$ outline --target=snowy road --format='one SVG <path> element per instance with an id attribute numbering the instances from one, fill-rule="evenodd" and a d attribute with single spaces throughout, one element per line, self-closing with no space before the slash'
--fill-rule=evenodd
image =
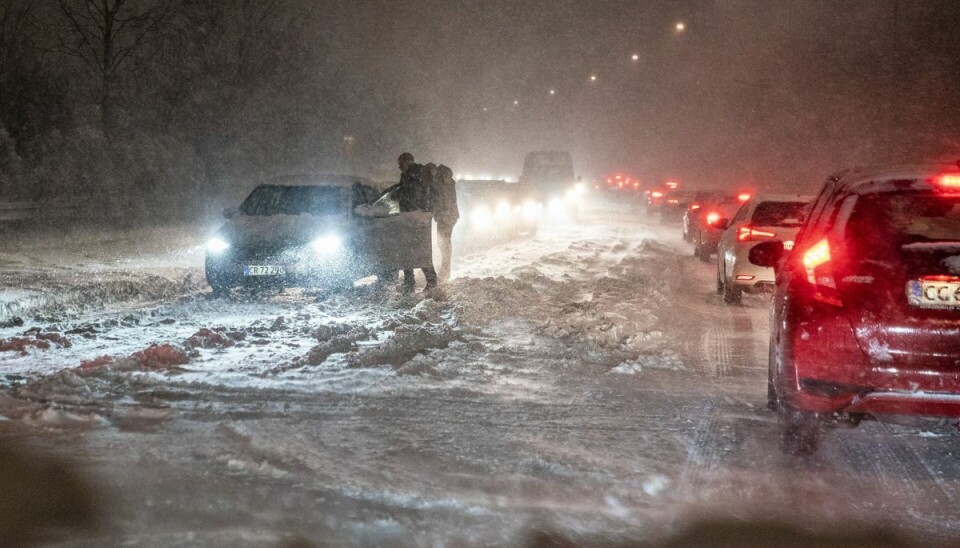
<path id="1" fill-rule="evenodd" d="M 767 298 L 746 296 L 743 306 L 726 307 L 715 293 L 714 270 L 693 258 L 674 227 L 647 224 L 628 208 L 602 204 L 575 225 L 550 227 L 530 241 L 515 242 L 459 257 L 453 283 L 437 294 L 405 296 L 364 286 L 347 295 L 322 296 L 298 292 L 212 301 L 201 286 L 198 257 L 187 242 L 173 250 L 159 246 L 148 257 L 115 256 L 59 273 L 49 259 L 6 249 L 1 274 L 9 295 L 0 339 L 18 338 L 24 350 L 0 352 L 0 436 L 74 459 L 83 472 L 100 482 L 109 528 L 64 544 L 123 543 L 134 546 L 267 545 L 297 536 L 334 545 L 504 545 L 518 542 L 534 528 L 556 530 L 582 542 L 667 535 L 681 523 L 701 515 L 776 518 L 822 528 L 882 525 L 926 542 L 960 538 L 960 464 L 954 455 L 959 436 L 948 424 L 872 422 L 829 434 L 813 459 L 784 458 L 777 450 L 775 417 L 765 409 Z M 115 289 L 105 292 L 86 286 L 93 271 Z M 25 268 L 33 273 L 27 288 L 11 286 Z M 42 298 L 46 287 L 56 287 L 61 299 Z"/>

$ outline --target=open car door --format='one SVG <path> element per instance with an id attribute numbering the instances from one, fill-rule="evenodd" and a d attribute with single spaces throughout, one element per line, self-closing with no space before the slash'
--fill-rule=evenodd
<path id="1" fill-rule="evenodd" d="M 420 268 L 432 264 L 433 251 L 432 240 L 432 213 L 423 211 L 400 212 L 398 202 L 393 196 L 395 189 L 389 189 L 368 208 L 376 214 L 371 216 L 355 215 L 353 219 L 356 227 L 355 239 L 371 274 L 387 270 L 398 270 Z"/>

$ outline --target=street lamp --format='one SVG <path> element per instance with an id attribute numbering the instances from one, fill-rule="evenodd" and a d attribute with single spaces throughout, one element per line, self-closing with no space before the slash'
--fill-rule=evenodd
<path id="1" fill-rule="evenodd" d="M 638 54 L 634 54 L 631 56 L 631 60 L 635 62 L 639 60 L 639 56 Z"/>
<path id="2" fill-rule="evenodd" d="M 590 76 L 590 81 L 593 82 L 597 80 L 597 76 L 595 74 Z"/>
<path id="3" fill-rule="evenodd" d="M 550 95 L 552 96 L 556 94 L 555 90 L 554 89 L 550 89 L 549 92 Z"/>
<path id="4" fill-rule="evenodd" d="M 684 22 L 680 21 L 682 22 L 677 22 L 675 26 L 675 30 L 678 32 L 682 32 L 685 31 L 686 26 Z"/>

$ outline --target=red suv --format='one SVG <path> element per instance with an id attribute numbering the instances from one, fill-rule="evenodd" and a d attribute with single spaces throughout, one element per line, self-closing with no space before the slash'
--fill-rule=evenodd
<path id="1" fill-rule="evenodd" d="M 777 269 L 777 288 L 772 311 L 768 390 L 769 404 L 779 412 L 781 450 L 796 454 L 815 453 L 822 426 L 845 422 L 854 424 L 875 414 L 902 414 L 960 418 L 960 169 L 956 166 L 906 166 L 887 169 L 859 169 L 842 172 L 827 181 L 799 232 L 792 251 L 784 253 L 782 241 L 765 242 L 752 248 L 749 261 Z"/>

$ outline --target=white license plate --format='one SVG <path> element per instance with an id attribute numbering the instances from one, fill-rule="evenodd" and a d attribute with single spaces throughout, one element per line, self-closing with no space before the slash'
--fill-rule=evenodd
<path id="1" fill-rule="evenodd" d="M 244 265 L 244 276 L 273 276 L 284 275 L 286 271 L 284 266 L 260 265 Z"/>
<path id="2" fill-rule="evenodd" d="M 930 279 L 912 280 L 907 283 L 906 291 L 909 304 L 916 307 L 927 308 L 937 308 L 960 309 L 960 278 L 951 278 L 945 279 Z"/>

